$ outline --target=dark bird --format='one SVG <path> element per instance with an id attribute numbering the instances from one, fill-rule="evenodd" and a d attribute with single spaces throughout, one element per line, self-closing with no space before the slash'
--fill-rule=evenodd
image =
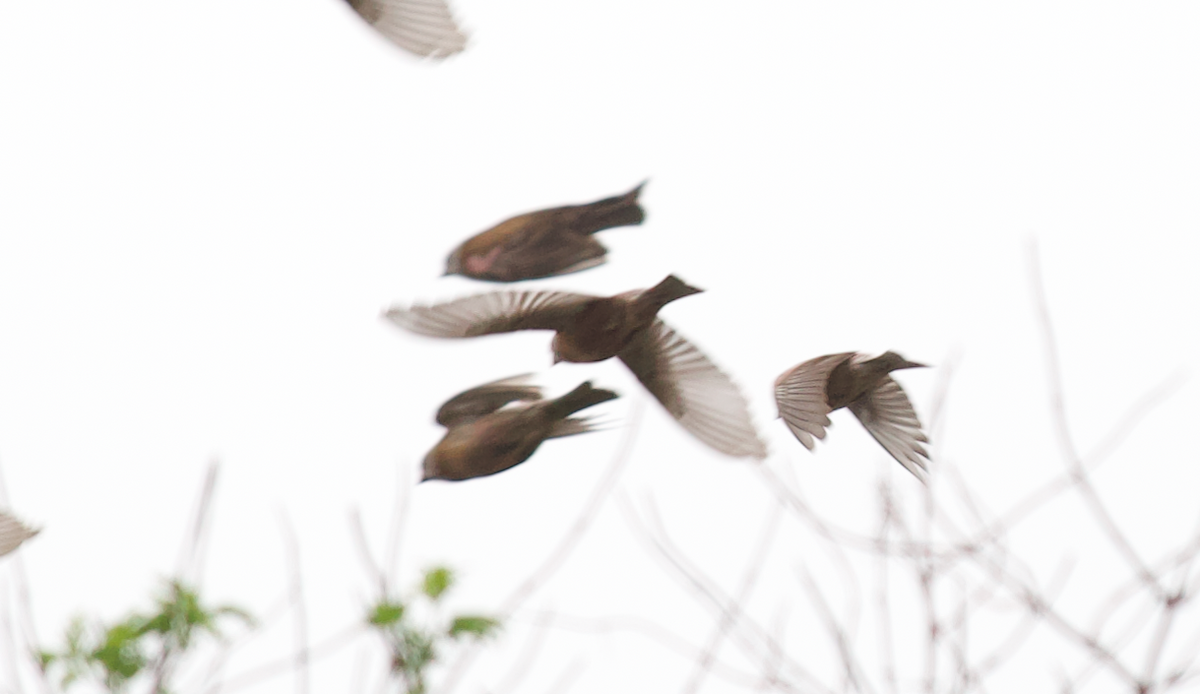
<path id="1" fill-rule="evenodd" d="M 482 280 L 501 282 L 513 282 L 578 272 L 604 263 L 607 249 L 592 236 L 599 231 L 620 226 L 640 225 L 646 216 L 638 201 L 644 182 L 627 193 L 586 204 L 560 207 L 531 212 L 512 217 L 469 239 L 454 250 L 447 259 L 445 275 L 457 274 Z"/>
<path id="2" fill-rule="evenodd" d="M 570 392 L 556 399 L 544 400 L 538 387 L 525 384 L 526 376 L 519 376 L 486 384 L 463 392 L 446 402 L 438 411 L 436 421 L 447 428 L 446 434 L 424 459 L 422 481 L 437 479 L 456 481 L 492 475 L 516 466 L 529 458 L 546 439 L 580 434 L 595 430 L 591 420 L 570 416 L 576 412 L 618 397 L 614 392 L 593 387 L 591 382 L 585 382 Z"/>
<path id="3" fill-rule="evenodd" d="M 384 315 L 402 328 L 424 335 L 445 338 L 461 338 L 524 330 L 554 330 L 552 345 L 554 361 L 595 362 L 617 356 L 666 409 L 692 434 L 715 449 L 732 456 L 766 457 L 766 450 L 750 419 L 746 401 L 730 378 L 690 343 L 657 318 L 660 308 L 673 301 L 702 291 L 671 275 L 654 287 L 606 298 L 558 291 L 503 291 L 473 296 L 431 306 L 393 307 Z"/>
<path id="4" fill-rule="evenodd" d="M 879 357 L 869 358 L 859 353 L 842 353 L 819 357 L 795 366 L 778 377 L 775 383 L 775 394 L 780 416 L 795 436 L 811 451 L 815 447 L 814 437 L 822 440 L 830 423 L 828 413 L 846 406 L 886 451 L 923 483 L 927 481 L 928 454 L 922 444 L 928 442 L 910 402 L 900 385 L 888 374 L 894 370 L 926 366 L 906 359 L 889 350 Z"/>
<path id="5" fill-rule="evenodd" d="M 418 56 L 441 58 L 460 52 L 466 47 L 466 37 L 457 25 L 445 0 L 347 0 L 351 8 L 392 43 Z"/>
<path id="6" fill-rule="evenodd" d="M 0 510 L 0 557 L 15 551 L 22 543 L 38 534 L 41 529 L 33 529 L 26 525 L 9 512 Z"/>

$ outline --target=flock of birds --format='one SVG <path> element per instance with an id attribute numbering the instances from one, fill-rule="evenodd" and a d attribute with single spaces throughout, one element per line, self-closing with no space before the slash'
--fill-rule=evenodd
<path id="1" fill-rule="evenodd" d="M 672 275 L 650 288 L 605 298 L 561 291 L 498 291 L 430 306 L 392 307 L 385 314 L 396 325 L 419 334 L 445 338 L 462 338 L 523 330 L 551 330 L 554 361 L 595 362 L 617 357 L 686 430 L 714 449 L 734 457 L 766 458 L 766 449 L 749 416 L 746 401 L 733 381 L 697 348 L 656 317 L 666 304 L 702 291 Z M 619 396 L 586 382 L 559 398 L 547 399 L 521 375 L 481 385 L 454 396 L 440 408 L 435 419 L 448 430 L 423 461 L 423 479 L 463 480 L 495 474 L 526 461 L 546 439 L 595 431 L 593 420 L 573 414 Z M 872 359 L 858 352 L 826 355 L 798 364 L 774 382 L 779 415 L 802 444 L 812 450 L 816 439 L 823 439 L 831 411 L 847 407 L 873 436 L 903 466 L 924 483 L 927 476 L 927 440 L 907 396 L 889 372 L 920 366 L 891 351 Z M 638 201 L 644 183 L 625 194 L 587 204 L 552 208 L 515 216 L 469 239 L 449 254 L 445 272 L 493 282 L 515 282 L 583 271 L 606 262 L 606 250 L 592 235 L 608 228 L 641 224 L 645 214 Z M 421 57 L 442 58 L 462 51 L 468 43 L 445 0 L 346 0 L 351 8 L 390 42 Z M 0 558 L 41 532 L 0 509 Z"/>
<path id="2" fill-rule="evenodd" d="M 553 362 L 591 363 L 617 357 L 686 430 L 716 451 L 735 457 L 765 458 L 768 452 L 753 424 L 744 397 L 729 376 L 697 348 L 662 321 L 657 314 L 667 304 L 702 291 L 671 274 L 653 287 L 605 297 L 553 290 L 497 291 L 431 305 L 392 306 L 384 316 L 409 332 L 440 338 L 465 338 L 525 330 L 552 330 Z M 587 417 L 573 417 L 578 412 L 618 396 L 587 382 L 559 398 L 547 399 L 521 375 L 488 383 L 458 394 L 441 407 L 435 419 L 448 430 L 423 461 L 423 478 L 458 481 L 495 474 L 528 460 L 545 439 L 587 433 L 595 428 Z M 927 439 L 909 400 L 890 372 L 922 365 L 889 351 L 875 358 L 854 352 L 825 355 L 802 363 L 781 374 L 774 384 L 780 418 L 810 451 L 825 436 L 831 411 L 847 407 L 886 450 L 923 483 L 927 477 Z M 624 194 L 585 204 L 539 210 L 512 217 L 468 239 L 449 254 L 445 272 L 493 282 L 516 282 L 579 272 L 606 262 L 606 249 L 592 235 L 608 228 L 641 224 L 646 216 L 638 200 L 644 183 Z"/>

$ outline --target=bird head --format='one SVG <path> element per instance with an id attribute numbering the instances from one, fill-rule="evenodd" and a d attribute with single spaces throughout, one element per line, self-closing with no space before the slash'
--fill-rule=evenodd
<path id="1" fill-rule="evenodd" d="M 886 367 L 887 372 L 901 369 L 923 367 L 928 367 L 924 364 L 910 361 L 895 352 L 889 351 L 879 357 L 878 361 L 881 365 Z"/>
<path id="2" fill-rule="evenodd" d="M 447 257 L 446 266 L 442 276 L 447 276 L 461 274 L 462 270 L 461 259 L 461 248 L 455 250 Z"/>
<path id="3" fill-rule="evenodd" d="M 422 468 L 422 476 L 418 483 L 441 478 L 439 474 L 437 460 L 435 454 L 437 449 L 433 449 L 424 457 Z"/>

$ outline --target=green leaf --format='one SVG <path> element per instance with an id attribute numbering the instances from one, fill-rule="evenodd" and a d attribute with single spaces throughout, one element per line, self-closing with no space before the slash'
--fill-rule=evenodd
<path id="1" fill-rule="evenodd" d="M 390 602 L 385 600 L 375 605 L 368 616 L 368 622 L 372 625 L 382 627 L 390 626 L 400 621 L 403 616 L 405 608 L 403 604 Z"/>
<path id="2" fill-rule="evenodd" d="M 465 635 L 469 635 L 478 639 L 490 636 L 497 632 L 500 626 L 499 620 L 490 617 L 474 615 L 460 615 L 454 619 L 448 630 L 448 635 L 454 638 L 459 638 Z"/>
<path id="3" fill-rule="evenodd" d="M 449 589 L 453 583 L 454 579 L 452 571 L 445 567 L 436 567 L 427 571 L 424 579 L 423 592 L 432 600 L 437 601 L 445 591 Z"/>

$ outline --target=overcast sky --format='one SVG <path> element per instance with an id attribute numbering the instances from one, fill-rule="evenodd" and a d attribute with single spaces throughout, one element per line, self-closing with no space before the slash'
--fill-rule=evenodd
<path id="1" fill-rule="evenodd" d="M 264 614 L 288 588 L 281 516 L 289 517 L 299 541 L 311 635 L 317 641 L 354 622 L 374 590 L 351 542 L 349 512 L 359 508 L 375 551 L 381 553 L 398 488 L 416 481 L 421 457 L 441 437 L 432 414 L 449 395 L 498 377 L 537 371 L 554 394 L 589 379 L 624 396 L 599 410 L 620 425 L 644 410 L 633 453 L 612 498 L 566 566 L 529 604 L 568 615 L 643 615 L 701 643 L 713 621 L 645 552 L 614 499 L 626 494 L 643 511 L 651 496 L 675 540 L 731 591 L 772 500 L 750 461 L 726 459 L 688 437 L 618 364 L 552 366 L 548 334 L 528 333 L 449 342 L 407 335 L 379 318 L 388 304 L 446 299 L 501 287 L 440 275 L 447 252 L 467 237 L 517 212 L 620 194 L 646 178 L 644 226 L 606 231 L 607 266 L 529 285 L 608 294 L 652 285 L 671 272 L 707 292 L 670 305 L 661 316 L 736 378 L 780 469 L 792 468 L 807 496 L 841 525 L 870 530 L 881 470 L 915 503 L 920 487 L 844 412 L 812 455 L 776 419 L 771 384 L 780 371 L 823 353 L 892 350 L 935 367 L 897 375 L 925 422 L 947 365 L 954 365 L 934 456 L 955 462 L 995 513 L 1062 468 L 1052 434 L 1028 255 L 1035 241 L 1061 353 L 1069 420 L 1081 450 L 1097 445 L 1138 398 L 1168 379 L 1180 387 L 1133 432 L 1097 480 L 1134 540 L 1154 557 L 1191 532 L 1200 470 L 1196 447 L 1200 205 L 1200 7 L 1187 3 L 1034 2 L 958 3 L 668 2 L 664 0 L 457 0 L 455 9 L 471 39 L 466 52 L 440 63 L 418 61 L 378 37 L 339 0 L 60 2 L 0 4 L 0 458 L 8 506 L 45 530 L 21 550 L 40 638 L 56 644 L 69 617 L 81 611 L 110 619 L 145 602 L 158 577 L 172 573 L 206 466 L 221 463 L 204 583 L 207 596 Z M 547 444 L 526 465 L 489 479 L 413 488 L 401 558 L 403 584 L 435 562 L 461 571 L 455 608 L 493 610 L 541 561 L 576 517 L 629 431 L 621 427 Z M 551 633 L 557 655 L 533 670 L 527 691 L 546 691 L 565 668 L 580 662 L 574 692 L 611 692 L 649 662 L 644 691 L 679 688 L 692 665 L 637 636 Z M 371 650 L 366 639 L 313 666 L 313 691 L 346 691 Z M 796 589 L 801 545 L 779 545 L 767 615 Z M 285 619 L 261 647 L 230 664 L 231 675 L 289 651 L 292 633 Z M 516 626 L 482 685 L 521 652 Z M 1080 557 L 1107 550 L 1102 537 L 1064 543 Z M 1065 544 L 1043 535 L 1028 551 L 1056 558 Z M 254 691 L 293 691 L 286 676 Z M 705 691 L 741 691 L 714 680 Z"/>

